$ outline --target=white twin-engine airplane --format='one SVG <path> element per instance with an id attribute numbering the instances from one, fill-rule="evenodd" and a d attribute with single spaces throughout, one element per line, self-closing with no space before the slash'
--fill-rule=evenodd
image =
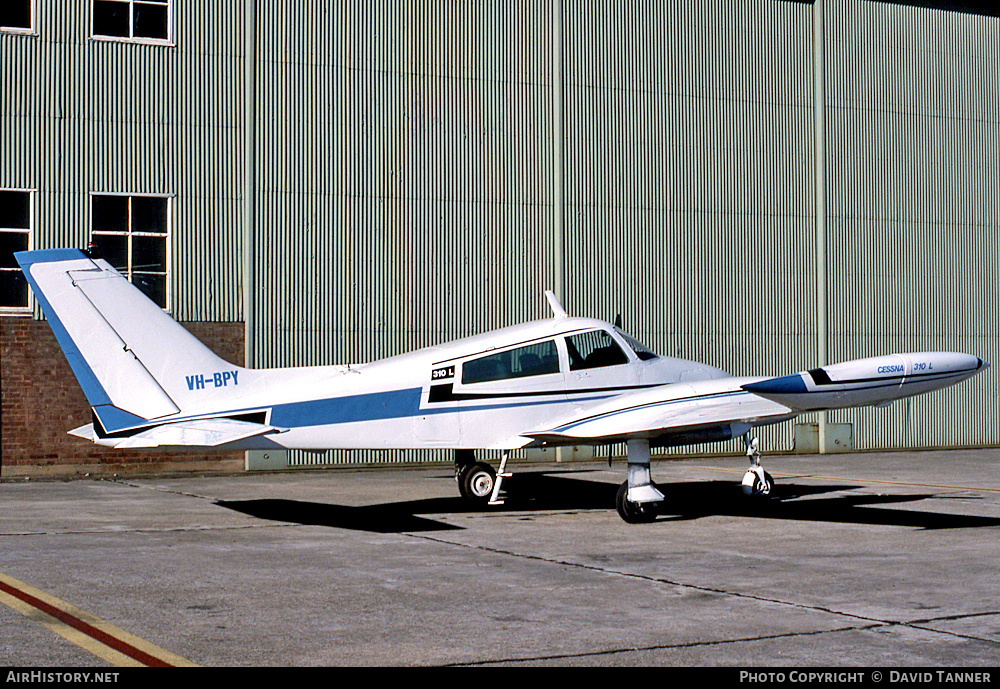
<path id="1" fill-rule="evenodd" d="M 652 521 L 664 497 L 650 478 L 650 448 L 744 438 L 751 465 L 741 482 L 747 495 L 769 495 L 774 481 L 761 465 L 752 428 L 788 420 L 804 412 L 870 405 L 883 406 L 902 398 L 940 389 L 973 376 L 989 364 L 974 356 L 946 351 L 899 354 L 856 360 L 780 377 L 734 377 L 709 365 L 657 355 L 610 323 L 568 316 L 551 292 L 546 293 L 554 317 L 510 327 L 362 365 L 247 370 L 220 359 L 105 262 L 72 248 L 16 253 L 16 257 L 93 410 L 93 422 L 70 433 L 115 448 L 192 447 L 227 449 L 364 449 L 453 448 L 461 495 L 476 502 L 498 502 L 509 451 L 529 447 L 627 442 L 627 479 L 618 491 L 617 508 L 625 522 Z M 475 449 L 503 450 L 499 473 L 474 457 Z"/>

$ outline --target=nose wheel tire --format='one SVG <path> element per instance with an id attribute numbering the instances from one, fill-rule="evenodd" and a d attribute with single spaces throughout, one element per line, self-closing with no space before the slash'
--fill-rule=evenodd
<path id="1" fill-rule="evenodd" d="M 654 521 L 657 515 L 657 508 L 659 503 L 635 503 L 628 500 L 628 482 L 626 481 L 619 487 L 616 497 L 616 508 L 621 518 L 627 523 L 633 524 L 646 523 Z"/>
<path id="2" fill-rule="evenodd" d="M 742 483 L 742 490 L 745 495 L 756 498 L 767 498 L 772 494 L 774 487 L 774 481 L 770 474 L 765 471 L 758 473 L 755 469 L 750 469 L 745 473 Z"/>
<path id="3" fill-rule="evenodd" d="M 484 505 L 488 503 L 491 497 L 496 480 L 496 472 L 490 465 L 482 462 L 477 462 L 462 468 L 457 478 L 460 492 L 463 498 L 471 502 Z"/>

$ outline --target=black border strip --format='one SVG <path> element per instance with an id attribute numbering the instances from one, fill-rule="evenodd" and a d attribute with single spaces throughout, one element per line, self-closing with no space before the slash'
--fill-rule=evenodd
<path id="1" fill-rule="evenodd" d="M 483 393 L 454 393 L 452 383 L 430 385 L 427 403 L 481 400 L 493 400 L 509 398 L 542 397 L 565 395 L 566 396 L 602 393 L 620 393 L 659 387 L 667 384 L 661 383 L 641 385 L 578 389 L 565 389 L 540 391 Z"/>
<path id="2" fill-rule="evenodd" d="M 502 344 L 483 350 L 474 350 L 468 353 L 433 362 L 431 366 L 437 366 L 445 363 L 486 354 L 505 351 L 509 349 L 527 345 L 548 340 L 554 340 L 557 338 L 582 332 L 586 332 L 604 329 L 594 326 L 590 326 L 561 332 L 551 333 L 513 343 L 508 343 Z M 448 346 L 454 344 L 452 341 Z"/>
<path id="3" fill-rule="evenodd" d="M 973 373 L 980 370 L 982 365 L 975 368 L 943 372 L 912 373 L 908 375 L 899 375 L 841 380 L 835 381 L 830 378 L 824 369 L 813 369 L 808 372 L 817 386 L 836 385 L 848 385 L 877 382 L 900 381 L 888 385 L 898 385 L 902 382 L 904 384 L 916 378 L 927 380 L 939 379 Z M 877 385 L 871 387 L 886 387 Z M 857 389 L 870 389 L 868 388 L 853 388 Z"/>

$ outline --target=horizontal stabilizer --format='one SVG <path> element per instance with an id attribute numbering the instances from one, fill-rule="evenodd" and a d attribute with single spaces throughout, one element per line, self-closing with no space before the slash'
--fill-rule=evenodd
<path id="1" fill-rule="evenodd" d="M 191 420 L 159 425 L 125 437 L 111 437 L 101 438 L 95 431 L 92 424 L 71 431 L 72 435 L 117 448 L 183 447 L 188 446 L 217 447 L 222 445 L 273 432 L 281 432 L 281 429 L 264 424 L 225 418 Z"/>

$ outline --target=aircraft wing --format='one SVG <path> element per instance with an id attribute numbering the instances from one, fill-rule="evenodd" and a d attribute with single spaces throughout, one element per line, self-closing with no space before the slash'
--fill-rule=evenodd
<path id="1" fill-rule="evenodd" d="M 690 443 L 705 442 L 742 435 L 754 427 L 790 419 L 803 412 L 865 406 L 885 406 L 895 400 L 943 388 L 969 378 L 989 365 L 978 357 L 954 352 L 917 352 L 854 360 L 776 378 L 725 378 L 695 382 L 670 384 L 618 396 L 580 411 L 556 425 L 522 434 L 536 441 L 558 444 L 617 441 L 643 438 L 669 444 L 674 440 Z"/>
<path id="2" fill-rule="evenodd" d="M 635 438 L 658 439 L 669 444 L 672 435 L 687 442 L 699 442 L 698 435 L 704 435 L 704 441 L 715 440 L 720 434 L 729 437 L 741 435 L 752 427 L 774 423 L 794 417 L 798 413 L 787 406 L 742 389 L 742 385 L 764 380 L 760 378 L 727 378 L 691 383 L 679 383 L 621 395 L 602 403 L 585 408 L 553 426 L 522 434 L 536 441 L 556 444 L 606 442 L 612 442 Z"/>
<path id="3" fill-rule="evenodd" d="M 166 446 L 190 446 L 215 447 L 257 436 L 283 430 L 264 424 L 226 418 L 214 418 L 184 421 L 158 425 L 133 433 L 125 437 L 106 436 L 102 438 L 96 433 L 92 423 L 73 430 L 71 434 L 101 444 L 119 448 L 144 448 Z"/>

